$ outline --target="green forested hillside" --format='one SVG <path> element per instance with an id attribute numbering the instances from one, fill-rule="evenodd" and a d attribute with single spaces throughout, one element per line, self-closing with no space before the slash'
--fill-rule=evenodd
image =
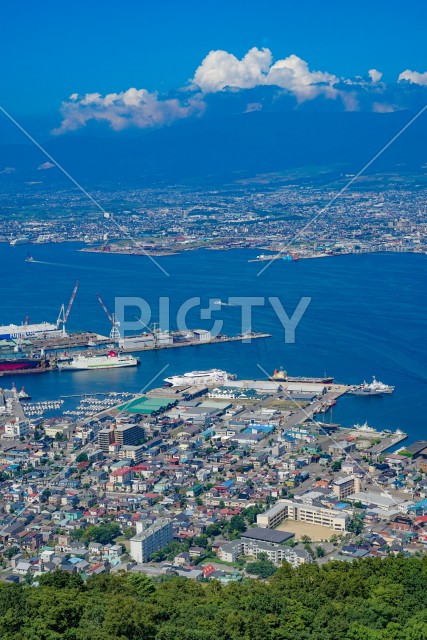
<path id="1" fill-rule="evenodd" d="M 386 559 L 369 559 L 350 564 L 333 562 L 320 568 L 316 565 L 304 565 L 297 570 L 283 566 L 268 583 L 249 581 L 222 586 L 218 582 L 196 583 L 185 579 L 171 578 L 155 583 L 140 574 L 103 575 L 90 579 L 85 585 L 79 577 L 60 572 L 44 575 L 39 587 L 24 585 L 1 585 L 0 590 L 0 640 L 148 640 L 306 640 L 427 640 L 427 557 L 407 559 L 390 557 Z"/>

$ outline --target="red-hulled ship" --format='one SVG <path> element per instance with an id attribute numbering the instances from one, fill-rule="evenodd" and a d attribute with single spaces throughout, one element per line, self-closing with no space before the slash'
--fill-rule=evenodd
<path id="1" fill-rule="evenodd" d="M 0 358 L 0 375 L 23 373 L 28 373 L 48 371 L 50 367 L 49 360 L 44 358 L 30 357 L 19 357 L 15 358 L 11 357 L 12 358 Z"/>

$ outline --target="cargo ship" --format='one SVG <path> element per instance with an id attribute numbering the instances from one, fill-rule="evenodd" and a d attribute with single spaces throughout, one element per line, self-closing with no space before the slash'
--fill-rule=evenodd
<path id="1" fill-rule="evenodd" d="M 62 334 L 60 327 L 56 324 L 41 322 L 43 323 L 15 325 L 13 324 L 0 326 L 0 340 L 13 340 L 29 338 L 40 338 L 58 336 Z"/>
<path id="2" fill-rule="evenodd" d="M 322 377 L 308 377 L 288 376 L 286 371 L 282 368 L 274 370 L 273 375 L 269 377 L 269 380 L 281 382 L 296 382 L 307 383 L 328 384 L 332 384 L 335 378 L 326 376 Z"/>
<path id="3" fill-rule="evenodd" d="M 230 380 L 236 380 L 236 374 L 230 374 L 224 371 L 216 369 L 210 369 L 212 370 L 200 371 L 194 371 L 186 373 L 182 375 L 171 376 L 164 379 L 165 386 L 188 386 L 216 384 L 223 384 Z"/>
<path id="4" fill-rule="evenodd" d="M 50 363 L 48 359 L 40 357 L 32 356 L 31 357 L 1 358 L 0 361 L 0 375 L 41 372 L 48 371 L 50 368 Z"/>
<path id="5" fill-rule="evenodd" d="M 133 367 L 140 364 L 140 359 L 130 355 L 125 355 L 118 353 L 115 351 L 111 351 L 106 355 L 91 355 L 79 354 L 75 356 L 62 358 L 57 361 L 58 369 L 62 371 L 75 371 L 94 370 L 128 367 Z"/>

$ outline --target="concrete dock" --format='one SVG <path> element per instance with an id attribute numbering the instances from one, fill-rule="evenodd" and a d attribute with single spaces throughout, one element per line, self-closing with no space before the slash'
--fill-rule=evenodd
<path id="1" fill-rule="evenodd" d="M 408 435 L 405 433 L 397 434 L 395 433 L 385 438 L 379 443 L 371 447 L 370 452 L 374 454 L 378 454 L 383 452 L 389 449 L 403 441 L 407 439 Z M 377 434 L 373 433 L 374 437 Z"/>
<path id="2" fill-rule="evenodd" d="M 94 333 L 86 332 L 84 333 L 71 333 L 66 336 L 61 336 L 42 339 L 40 338 L 32 341 L 33 349 L 49 352 L 73 350 L 73 354 L 79 352 L 94 353 L 98 355 L 107 354 L 109 350 L 108 345 L 112 345 L 112 341 L 109 337 Z M 238 341 L 249 341 L 271 337 L 271 334 L 266 333 L 256 332 L 234 336 L 220 335 L 207 340 L 202 340 L 195 338 L 175 340 L 175 333 L 171 332 L 172 342 L 153 341 L 152 344 L 134 345 L 128 348 L 124 347 L 119 349 L 122 352 L 134 352 L 207 345 Z"/>

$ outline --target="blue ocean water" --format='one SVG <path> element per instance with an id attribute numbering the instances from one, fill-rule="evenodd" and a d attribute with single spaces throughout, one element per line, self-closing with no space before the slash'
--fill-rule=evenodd
<path id="1" fill-rule="evenodd" d="M 285 344 L 282 326 L 270 304 L 253 310 L 253 330 L 271 333 L 274 337 L 245 344 L 239 342 L 145 352 L 139 369 L 130 369 L 20 376 L 15 380 L 17 386 L 23 383 L 36 401 L 61 395 L 120 390 L 137 392 L 146 386 L 159 386 L 165 376 L 192 370 L 217 367 L 236 373 L 239 377 L 260 378 L 264 375 L 257 365 L 269 372 L 282 365 L 291 375 L 333 375 L 337 381 L 359 383 L 374 376 L 397 387 L 393 396 L 363 398 L 347 396 L 339 400 L 331 419 L 347 426 L 366 421 L 374 427 L 406 430 L 412 440 L 425 436 L 425 402 L 427 395 L 426 297 L 427 256 L 422 254 L 378 254 L 340 257 L 292 262 L 276 261 L 258 277 L 262 263 L 247 262 L 258 254 L 252 250 L 190 252 L 156 259 L 170 275 L 166 276 L 146 257 L 86 253 L 78 251 L 81 245 L 66 243 L 30 247 L 36 263 L 25 263 L 28 247 L 0 245 L 1 274 L 0 283 L 0 324 L 21 323 L 28 314 L 30 322 L 56 321 L 61 303 L 67 304 L 75 281 L 79 279 L 79 289 L 68 323 L 69 330 L 93 330 L 108 335 L 110 325 L 95 296 L 98 291 L 111 311 L 116 296 L 136 296 L 146 299 L 153 308 L 152 320 L 158 320 L 158 297 L 170 298 L 170 328 L 176 328 L 176 310 L 188 298 L 200 296 L 205 309 L 209 298 L 225 300 L 230 296 L 278 296 L 288 314 L 292 314 L 301 297 L 308 296 L 312 300 L 296 330 L 296 344 Z M 187 315 L 190 328 L 210 327 L 215 317 L 224 321 L 223 333 L 236 334 L 241 330 L 240 307 L 227 306 L 212 315 L 212 320 L 201 321 L 199 307 Z M 3 384 L 8 387 L 13 378 L 5 378 Z"/>

